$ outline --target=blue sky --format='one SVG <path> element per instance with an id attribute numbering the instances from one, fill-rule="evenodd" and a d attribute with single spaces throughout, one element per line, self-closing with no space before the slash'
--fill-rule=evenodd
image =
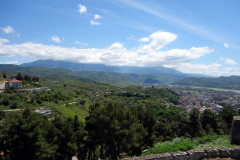
<path id="1" fill-rule="evenodd" d="M 240 1 L 236 0 L 199 0 L 191 1 L 183 0 L 179 1 L 175 0 L 169 1 L 155 0 L 72 0 L 0 0 L 0 63 L 5 64 L 20 64 L 34 61 L 40 59 L 47 59 L 62 60 L 80 63 L 99 63 L 107 65 L 130 66 L 162 66 L 176 69 L 185 73 L 193 73 L 206 74 L 216 76 L 221 76 L 240 75 L 240 34 L 239 30 L 240 26 L 239 18 L 240 12 Z"/>

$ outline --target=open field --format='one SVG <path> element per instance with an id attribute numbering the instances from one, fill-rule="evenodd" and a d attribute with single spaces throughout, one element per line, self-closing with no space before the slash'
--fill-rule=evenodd
<path id="1" fill-rule="evenodd" d="M 197 138 L 192 140 L 188 138 L 184 139 L 185 138 L 175 138 L 174 140 L 170 141 L 156 143 L 154 147 L 147 152 L 142 155 L 143 156 L 155 154 L 160 153 L 168 153 L 180 151 L 187 151 L 193 149 L 205 149 L 211 147 L 221 148 L 222 147 L 233 148 L 231 147 L 239 146 L 234 144 L 230 144 L 229 137 L 229 135 L 209 135 L 201 138 Z"/>
<path id="2" fill-rule="evenodd" d="M 78 106 L 73 105 L 69 105 L 68 107 L 64 105 L 61 106 L 54 107 L 54 109 L 55 109 L 63 115 L 64 117 L 69 118 L 69 117 L 74 118 L 75 115 L 77 115 L 79 119 L 79 120 L 84 121 L 85 121 L 85 119 L 89 114 L 87 110 L 88 109 L 83 109 Z"/>

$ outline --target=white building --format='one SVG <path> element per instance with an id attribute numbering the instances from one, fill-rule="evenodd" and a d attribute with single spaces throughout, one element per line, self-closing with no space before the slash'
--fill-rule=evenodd
<path id="1" fill-rule="evenodd" d="M 12 87 L 10 86 L 15 87 L 22 87 L 22 81 L 21 81 L 14 79 L 10 81 L 9 82 L 9 87 Z"/>
<path id="2" fill-rule="evenodd" d="M 34 110 L 34 112 L 39 114 L 46 115 L 50 115 L 51 114 L 51 110 L 44 110 L 43 108 L 39 108 L 39 109 Z"/>

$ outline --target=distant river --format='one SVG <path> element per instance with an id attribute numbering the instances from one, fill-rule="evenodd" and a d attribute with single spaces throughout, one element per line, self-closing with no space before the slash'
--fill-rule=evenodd
<path id="1" fill-rule="evenodd" d="M 234 90 L 228 89 L 214 88 L 203 87 L 191 86 L 184 86 L 182 87 L 196 88 L 206 89 L 210 89 L 220 91 L 230 92 L 229 91 L 231 92 L 240 93 L 240 90 Z M 179 85 L 169 85 L 172 86 L 181 86 Z"/>

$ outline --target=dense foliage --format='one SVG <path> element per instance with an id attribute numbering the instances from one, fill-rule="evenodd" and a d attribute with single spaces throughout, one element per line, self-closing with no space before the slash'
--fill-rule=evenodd
<path id="1" fill-rule="evenodd" d="M 13 94 L 9 93 L 0 94 L 0 103 L 2 108 L 27 108 L 26 110 L 18 112 L 0 112 L 0 120 L 4 121 L 0 127 L 0 151 L 4 151 L 4 159 L 71 159 L 72 156 L 77 155 L 79 159 L 87 159 L 91 160 L 99 158 L 104 159 L 108 158 L 115 159 L 124 157 L 122 153 L 126 153 L 126 156 L 141 155 L 142 151 L 153 147 L 156 142 L 163 142 L 172 140 L 178 137 L 183 137 L 188 139 L 168 146 L 163 146 L 155 150 L 158 152 L 166 152 L 192 149 L 193 145 L 190 143 L 195 137 L 204 137 L 198 142 L 203 143 L 215 137 L 205 138 L 206 135 L 216 135 L 229 134 L 232 117 L 239 114 L 230 107 L 225 107 L 218 115 L 210 109 L 206 109 L 201 115 L 199 110 L 195 108 L 189 113 L 174 105 L 178 104 L 179 96 L 171 90 L 166 88 L 152 88 L 144 89 L 138 86 L 121 87 L 113 86 L 102 83 L 92 83 L 76 81 L 65 81 L 63 82 L 52 82 L 47 85 L 51 86 L 51 90 L 34 93 L 29 92 Z M 32 112 L 31 109 L 46 105 L 56 106 L 50 121 L 48 116 L 43 116 Z M 72 112 L 66 115 L 66 111 L 84 111 L 85 117 L 85 121 L 79 121 L 79 112 Z M 26 153 L 31 152 L 31 154 Z"/>

